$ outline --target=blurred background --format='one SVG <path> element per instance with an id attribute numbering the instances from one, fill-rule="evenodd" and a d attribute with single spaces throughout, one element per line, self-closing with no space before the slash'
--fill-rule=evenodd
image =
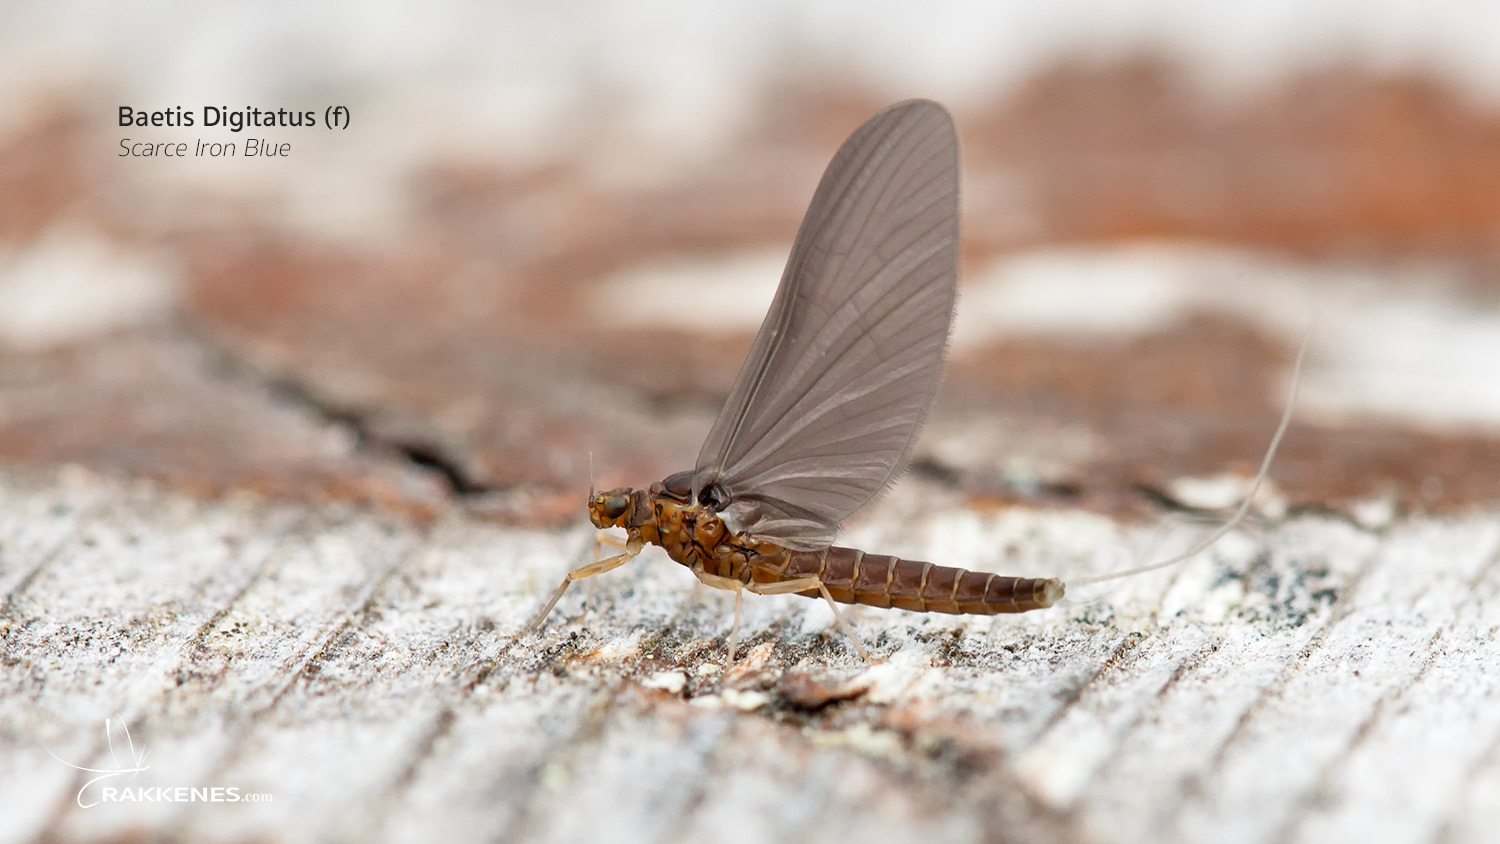
<path id="1" fill-rule="evenodd" d="M 581 518 L 591 452 L 600 485 L 642 485 L 689 466 L 773 293 L 788 246 L 821 171 L 844 136 L 875 111 L 903 97 L 937 98 L 953 110 L 963 143 L 964 262 L 952 364 L 913 469 L 979 505 L 1082 506 L 1120 515 L 1163 506 L 1216 506 L 1233 499 L 1182 479 L 1253 471 L 1280 413 L 1299 336 L 1319 314 L 1298 414 L 1273 478 L 1285 506 L 1335 510 L 1365 521 L 1495 501 L 1500 482 L 1500 8 L 1466 2 L 1085 3 L 577 2 L 552 4 L 52 3 L 0 3 L 0 462 L 13 467 L 81 466 L 212 496 L 243 489 L 297 500 L 358 502 L 423 515 L 457 504 L 506 522 L 554 526 Z M 119 127 L 119 107 L 153 111 L 207 107 L 350 111 L 347 130 Z M 247 139 L 291 143 L 285 158 L 119 158 L 119 142 Z"/>
<path id="2" fill-rule="evenodd" d="M 698 840 L 1371 841 L 1490 841 L 1500 812 L 1500 650 L 1495 647 L 1500 471 L 1500 4 L 1454 2 L 797 2 L 217 3 L 0 0 L 0 841 L 273 840 Z M 851 545 L 988 571 L 1067 578 L 1118 569 L 1197 541 L 1190 519 L 1239 500 L 1282 412 L 1299 339 L 1317 316 L 1296 413 L 1251 530 L 1224 538 L 1207 562 L 1075 590 L 1057 611 L 991 619 L 851 610 L 852 623 L 881 662 L 860 664 L 820 601 L 746 600 L 740 665 L 720 671 L 733 613 L 729 599 L 657 558 L 571 589 L 538 636 L 513 635 L 566 569 L 594 550 L 582 506 L 592 463 L 598 486 L 644 485 L 690 466 L 762 318 L 816 181 L 842 139 L 877 110 L 908 96 L 939 99 L 953 111 L 963 147 L 963 255 L 958 312 L 946 378 L 906 479 L 850 530 Z M 128 725 L 155 766 L 131 784 L 241 787 L 276 799 L 242 809 L 151 801 L 84 812 L 74 796 L 115 758 L 107 717 Z M 120 127 L 119 111 L 202 113 L 206 107 L 349 113 L 348 128 Z M 282 157 L 119 157 L 120 144 L 249 140 L 289 145 Z"/>

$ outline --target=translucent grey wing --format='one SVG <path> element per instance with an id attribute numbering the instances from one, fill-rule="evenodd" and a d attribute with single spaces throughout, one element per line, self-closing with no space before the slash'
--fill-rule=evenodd
<path id="1" fill-rule="evenodd" d="M 793 548 L 814 549 L 830 545 L 841 522 L 882 491 L 900 472 L 938 386 L 954 306 L 958 255 L 958 146 L 952 119 L 939 104 L 910 100 L 887 109 L 868 120 L 842 145 L 822 177 L 796 239 L 778 291 L 729 396 L 701 450 L 693 478 L 693 497 L 716 504 L 730 528 Z"/>

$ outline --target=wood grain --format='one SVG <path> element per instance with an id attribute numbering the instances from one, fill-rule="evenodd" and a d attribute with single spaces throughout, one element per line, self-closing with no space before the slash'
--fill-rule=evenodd
<path id="1" fill-rule="evenodd" d="M 654 557 L 570 593 L 541 636 L 513 638 L 540 595 L 591 546 L 587 532 L 500 528 L 456 513 L 423 528 L 346 509 L 271 504 L 249 496 L 212 504 L 68 470 L 53 476 L 0 476 L 4 654 L 0 689 L 0 840 L 335 840 L 562 841 L 979 840 L 1014 836 L 1053 841 L 1485 841 L 1500 819 L 1500 646 L 1500 524 L 1492 515 L 1401 521 L 1377 532 L 1326 516 L 1267 521 L 1184 567 L 1091 590 L 1063 608 L 993 621 L 862 610 L 855 624 L 881 661 L 861 666 L 819 603 L 789 596 L 747 602 L 748 661 L 720 674 L 730 601 Z M 1189 540 L 1199 526 L 1125 528 L 1099 516 L 1014 510 L 986 514 L 943 507 L 942 491 L 908 481 L 851 538 L 901 553 L 920 547 L 973 567 L 1074 576 Z M 225 786 L 273 797 L 268 803 L 130 802 L 80 808 L 74 800 L 87 778 L 48 755 L 87 767 L 109 767 L 103 720 L 118 712 L 149 757 L 129 786 Z M 841 684 L 842 693 L 808 697 L 806 686 Z"/>

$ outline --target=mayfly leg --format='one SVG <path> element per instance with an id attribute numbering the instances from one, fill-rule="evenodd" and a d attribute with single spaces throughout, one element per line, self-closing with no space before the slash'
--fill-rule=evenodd
<path id="1" fill-rule="evenodd" d="M 622 550 L 626 549 L 629 542 L 611 534 L 600 532 L 595 534 L 595 558 L 598 559 L 603 547 L 608 546 Z"/>
<path id="2" fill-rule="evenodd" d="M 766 595 L 783 594 L 790 594 L 817 589 L 824 598 L 833 614 L 836 624 L 853 645 L 855 649 L 866 663 L 870 663 L 874 660 L 859 638 L 846 622 L 826 586 L 816 577 L 804 577 L 792 580 L 773 583 L 752 583 L 749 588 L 758 594 Z"/>
<path id="3" fill-rule="evenodd" d="M 742 614 L 743 592 L 746 585 L 738 579 L 711 574 L 705 571 L 700 564 L 692 568 L 693 574 L 704 584 L 710 587 L 734 592 L 735 598 L 734 614 L 727 646 L 726 668 L 733 665 L 736 653 L 738 632 Z"/>
<path id="4" fill-rule="evenodd" d="M 584 579 L 608 572 L 625 564 L 640 554 L 646 544 L 639 537 L 631 536 L 625 543 L 625 549 L 623 553 L 570 570 L 543 607 L 527 626 L 523 633 L 531 633 L 540 627 L 567 589 L 574 581 Z M 596 538 L 596 556 L 604 542 Z"/>
<path id="5" fill-rule="evenodd" d="M 794 594 L 816 590 L 823 596 L 834 616 L 835 622 L 865 662 L 869 663 L 875 661 L 859 638 L 845 620 L 827 588 L 817 576 L 808 576 L 777 582 L 760 582 L 752 581 L 745 587 L 758 595 Z"/>
<path id="6" fill-rule="evenodd" d="M 709 574 L 700 567 L 695 567 L 693 571 L 700 581 L 711 587 L 735 592 L 735 604 L 734 615 L 728 642 L 726 667 L 733 664 L 736 653 L 739 629 L 742 612 L 743 592 L 747 590 L 758 595 L 777 595 L 819 590 L 827 601 L 840 629 L 849 639 L 864 661 L 873 663 L 873 659 L 860 640 L 846 623 L 826 587 L 815 577 L 807 577 L 773 583 L 743 582 L 738 579 Z"/>

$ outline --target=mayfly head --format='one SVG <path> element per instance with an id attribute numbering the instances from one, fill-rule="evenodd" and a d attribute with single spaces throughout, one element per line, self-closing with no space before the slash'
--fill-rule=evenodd
<path id="1" fill-rule="evenodd" d="M 588 508 L 591 521 L 595 528 L 626 527 L 625 520 L 630 508 L 633 490 L 629 488 L 622 488 L 594 494 L 591 488 L 591 496 L 588 502 Z"/>

